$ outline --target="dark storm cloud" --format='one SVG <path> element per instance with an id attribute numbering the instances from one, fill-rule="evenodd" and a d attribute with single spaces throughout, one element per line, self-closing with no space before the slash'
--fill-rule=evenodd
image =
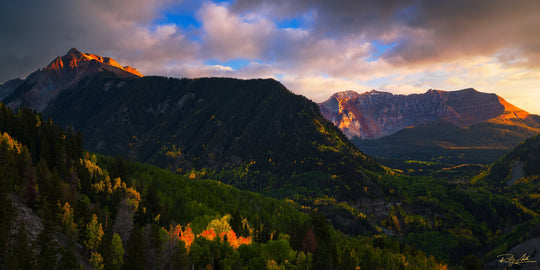
<path id="1" fill-rule="evenodd" d="M 510 1 L 502 0 L 488 1 L 484 0 L 474 1 L 445 1 L 441 0 L 429 1 L 361 1 L 351 0 L 347 1 L 305 0 L 294 1 L 282 0 L 271 1 L 237 0 L 231 9 L 237 12 L 264 12 L 279 19 L 297 17 L 307 13 L 314 13 L 313 34 L 321 36 L 333 36 L 337 39 L 350 35 L 362 36 L 367 40 L 376 40 L 397 45 L 382 56 L 395 65 L 408 65 L 443 61 L 457 57 L 465 57 L 477 55 L 490 56 L 506 49 L 514 53 L 514 58 L 527 58 L 526 66 L 540 66 L 540 35 L 536 34 L 540 25 L 540 1 Z"/>

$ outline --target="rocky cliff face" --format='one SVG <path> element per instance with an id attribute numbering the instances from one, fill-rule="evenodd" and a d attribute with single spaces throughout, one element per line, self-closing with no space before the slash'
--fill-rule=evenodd
<path id="1" fill-rule="evenodd" d="M 461 127 L 469 126 L 486 120 L 495 119 L 502 121 L 512 121 L 526 118 L 528 113 L 514 106 L 495 94 L 482 93 L 471 88 L 457 91 L 430 90 L 423 94 L 399 95 L 374 90 L 361 94 L 352 91 L 340 92 L 333 95 L 326 101 L 319 104 L 322 114 L 342 130 L 349 138 L 358 137 L 364 139 L 374 139 L 389 135 L 407 127 L 427 124 L 439 121 L 448 122 Z"/>
<path id="2" fill-rule="evenodd" d="M 128 66 L 123 67 L 113 59 L 108 57 L 103 57 L 91 54 L 82 53 L 75 49 L 71 49 L 66 55 L 55 58 L 46 68 L 36 71 L 31 74 L 23 81 L 15 81 L 4 89 L 5 94 L 0 98 L 12 108 L 17 108 L 21 106 L 28 107 L 41 112 L 47 107 L 48 103 L 62 91 L 75 85 L 83 79 L 101 72 L 111 72 L 122 78 L 134 78 L 143 76 L 137 70 Z"/>

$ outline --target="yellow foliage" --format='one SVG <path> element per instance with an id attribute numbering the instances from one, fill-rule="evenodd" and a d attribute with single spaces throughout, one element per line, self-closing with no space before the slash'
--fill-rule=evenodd
<path id="1" fill-rule="evenodd" d="M 96 252 L 92 252 L 92 253 L 91 257 L 89 261 L 93 268 L 97 270 L 101 270 L 104 268 L 103 259 L 103 258 L 100 253 Z"/>
<path id="2" fill-rule="evenodd" d="M 86 246 L 91 250 L 96 250 L 101 240 L 104 233 L 102 228 L 102 224 L 98 222 L 98 218 L 96 214 L 93 214 L 92 220 L 87 224 L 86 228 L 86 232 L 88 237 L 88 241 L 86 242 Z"/>
<path id="3" fill-rule="evenodd" d="M 104 192 L 105 188 L 105 183 L 103 181 L 99 181 L 101 182 L 98 182 L 92 185 L 93 188 L 99 193 Z"/>
<path id="4" fill-rule="evenodd" d="M 104 174 L 101 168 L 94 162 L 94 164 L 88 157 L 84 159 L 82 159 L 80 160 L 81 164 L 82 164 L 87 168 L 91 175 L 91 177 L 92 179 L 95 175 L 96 177 Z M 94 155 L 93 157 L 95 157 Z"/>
<path id="5" fill-rule="evenodd" d="M 7 133 L 4 132 L 0 137 L 0 143 L 4 142 L 7 144 L 8 148 L 8 150 L 13 151 L 18 153 L 16 154 L 21 154 L 21 153 L 23 146 L 14 139 Z"/>
<path id="6" fill-rule="evenodd" d="M 270 270 L 285 270 L 285 266 L 283 265 L 280 266 L 276 261 L 269 259 L 267 262 L 267 269 Z"/>
<path id="7" fill-rule="evenodd" d="M 227 214 L 220 219 L 215 219 L 211 221 L 210 222 L 207 227 L 207 230 L 213 229 L 218 235 L 222 233 L 225 233 L 231 230 L 232 230 L 229 223 L 230 219 L 232 218 L 231 215 Z"/>
<path id="8" fill-rule="evenodd" d="M 68 232 L 72 233 L 76 233 L 77 229 L 77 225 L 74 221 L 74 214 L 72 209 L 69 203 L 67 202 L 61 207 L 63 211 L 61 215 L 62 219 L 62 223 L 64 227 Z"/>
<path id="9" fill-rule="evenodd" d="M 118 177 L 113 180 L 114 184 L 113 188 L 111 189 L 114 191 L 115 191 L 119 189 L 125 188 L 125 183 L 122 183 L 121 179 Z"/>
<path id="10" fill-rule="evenodd" d="M 138 207 L 140 203 L 141 200 L 140 193 L 136 191 L 133 187 L 130 187 L 126 189 L 127 200 L 129 204 L 134 206 L 135 208 L 135 210 L 139 208 Z"/>

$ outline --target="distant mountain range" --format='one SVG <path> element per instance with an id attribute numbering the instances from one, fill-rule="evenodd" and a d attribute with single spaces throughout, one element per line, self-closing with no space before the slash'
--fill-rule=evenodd
<path id="1" fill-rule="evenodd" d="M 529 113 L 514 106 L 495 94 L 491 94 L 479 92 L 473 88 L 455 91 L 430 90 L 423 94 L 399 95 L 374 90 L 361 94 L 352 91 L 338 92 L 324 102 L 319 104 L 323 115 L 337 126 L 350 138 L 357 137 L 361 139 L 375 139 L 390 135 L 405 128 L 423 125 L 438 122 L 448 122 L 460 127 L 466 127 L 481 122 L 489 120 L 501 122 L 522 123 L 526 124 L 529 119 Z"/>
<path id="2" fill-rule="evenodd" d="M 361 94 L 352 91 L 340 92 L 335 94 L 325 102 L 319 104 L 322 114 L 337 126 L 363 151 L 374 156 L 389 158 L 425 160 L 432 161 L 442 157 L 444 162 L 457 163 L 490 163 L 509 151 L 520 142 L 540 132 L 540 118 L 514 106 L 495 94 L 482 93 L 471 88 L 457 91 L 430 90 L 423 94 L 397 95 L 385 92 L 372 91 Z"/>

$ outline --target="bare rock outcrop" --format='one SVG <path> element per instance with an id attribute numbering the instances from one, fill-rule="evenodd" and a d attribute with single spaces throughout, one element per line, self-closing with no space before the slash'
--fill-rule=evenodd
<path id="1" fill-rule="evenodd" d="M 25 205 L 21 198 L 14 194 L 9 194 L 8 197 L 12 205 L 15 210 L 15 214 L 14 218 L 11 232 L 10 232 L 12 236 L 16 235 L 18 229 L 23 227 L 30 241 L 28 242 L 32 242 L 37 239 L 39 235 L 44 229 L 41 219 L 33 210 Z"/>
<path id="2" fill-rule="evenodd" d="M 530 114 L 514 106 L 495 94 L 483 93 L 470 88 L 457 91 L 430 90 L 423 94 L 399 95 L 374 90 L 360 94 L 353 91 L 340 92 L 333 95 L 326 101 L 319 104 L 322 114 L 342 130 L 348 138 L 357 137 L 364 139 L 374 139 L 386 136 L 408 127 L 432 123 L 438 121 L 449 122 L 461 127 L 469 126 L 484 121 L 495 119 L 502 121 L 511 121 L 515 119 L 523 119 Z"/>

